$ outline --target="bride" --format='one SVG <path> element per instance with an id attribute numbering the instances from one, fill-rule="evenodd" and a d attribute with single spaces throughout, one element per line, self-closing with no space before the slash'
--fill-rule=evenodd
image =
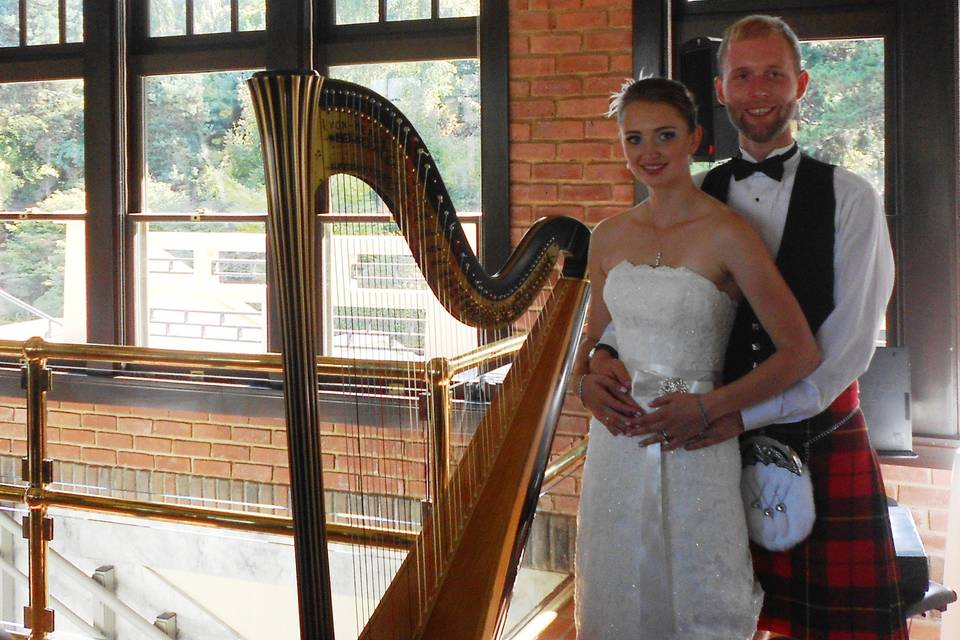
<path id="1" fill-rule="evenodd" d="M 695 187 L 688 164 L 702 137 L 693 100 L 683 85 L 667 79 L 650 78 L 627 83 L 611 102 L 628 168 L 650 193 L 645 201 L 597 226 L 591 241 L 589 271 L 594 290 L 582 354 L 596 343 L 600 331 L 612 321 L 633 386 L 627 391 L 644 411 L 664 411 L 672 423 L 709 429 L 710 420 L 754 404 L 787 388 L 813 370 L 820 360 L 817 346 L 799 306 L 774 265 L 761 239 L 739 215 Z M 671 433 L 639 435 L 627 421 L 602 423 L 592 421 L 578 521 L 576 616 L 579 637 L 584 640 L 731 640 L 752 638 L 763 595 L 753 576 L 740 491 L 740 457 L 737 439 L 694 450 L 669 447 Z M 748 300 L 778 351 L 743 378 L 724 386 L 717 386 L 736 309 L 741 298 Z"/>

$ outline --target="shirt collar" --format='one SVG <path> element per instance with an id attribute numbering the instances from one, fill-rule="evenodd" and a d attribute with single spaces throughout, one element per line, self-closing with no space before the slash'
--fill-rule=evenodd
<path id="1" fill-rule="evenodd" d="M 774 149 L 768 154 L 767 158 L 782 154 L 791 148 L 797 142 L 791 142 L 791 143 L 779 148 Z M 755 158 L 748 152 L 741 147 L 740 150 L 743 158 L 756 163 L 761 161 Z M 798 159 L 800 154 L 799 153 L 784 162 L 786 167 L 788 165 L 796 159 Z"/>

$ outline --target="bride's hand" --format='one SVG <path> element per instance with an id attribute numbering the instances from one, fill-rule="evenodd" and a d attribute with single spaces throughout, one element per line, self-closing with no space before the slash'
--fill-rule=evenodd
<path id="1" fill-rule="evenodd" d="M 645 437 L 640 444 L 646 446 L 660 442 L 664 450 L 672 450 L 682 447 L 689 439 L 699 436 L 704 430 L 704 421 L 699 404 L 699 394 L 683 393 L 670 393 L 654 400 L 648 405 L 654 410 L 638 418 L 631 435 Z"/>

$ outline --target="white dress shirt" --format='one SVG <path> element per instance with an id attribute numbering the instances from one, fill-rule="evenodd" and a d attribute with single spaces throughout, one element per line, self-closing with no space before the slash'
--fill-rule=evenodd
<path id="1" fill-rule="evenodd" d="M 814 372 L 782 393 L 742 411 L 744 427 L 749 430 L 776 423 L 793 422 L 811 417 L 825 410 L 838 395 L 867 369 L 875 349 L 875 339 L 883 321 L 894 280 L 894 264 L 887 226 L 880 197 L 869 181 L 838 166 L 834 173 L 834 189 L 836 201 L 834 259 L 834 307 L 815 335 L 823 360 Z M 785 162 L 783 181 L 777 181 L 760 172 L 738 181 L 731 178 L 727 204 L 751 222 L 774 257 L 779 249 L 800 156 L 796 154 Z M 611 322 L 601 338 L 601 342 L 616 345 L 615 331 Z M 789 150 L 788 146 L 771 152 L 771 157 Z M 702 183 L 705 173 L 694 177 L 698 185 Z M 755 161 L 746 151 L 742 151 L 744 159 Z"/>

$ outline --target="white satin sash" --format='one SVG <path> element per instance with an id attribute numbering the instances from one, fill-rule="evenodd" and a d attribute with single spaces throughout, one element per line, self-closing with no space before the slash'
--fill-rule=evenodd
<path id="1" fill-rule="evenodd" d="M 676 606 L 671 579 L 672 569 L 667 540 L 671 537 L 664 516 L 663 474 L 662 453 L 660 442 L 644 447 L 638 461 L 640 477 L 649 479 L 640 485 L 641 494 L 638 501 L 640 529 L 638 533 L 640 549 L 640 573 L 637 584 L 642 586 L 643 599 L 640 603 L 642 620 L 649 621 L 650 637 L 672 637 L 676 632 Z M 715 373 L 702 371 L 675 371 L 666 366 L 644 364 L 642 369 L 635 369 L 632 378 L 632 396 L 645 411 L 657 411 L 649 408 L 649 402 L 676 389 L 677 385 L 684 384 L 689 393 L 706 393 L 714 388 Z M 695 602 L 685 606 L 696 606 Z"/>

